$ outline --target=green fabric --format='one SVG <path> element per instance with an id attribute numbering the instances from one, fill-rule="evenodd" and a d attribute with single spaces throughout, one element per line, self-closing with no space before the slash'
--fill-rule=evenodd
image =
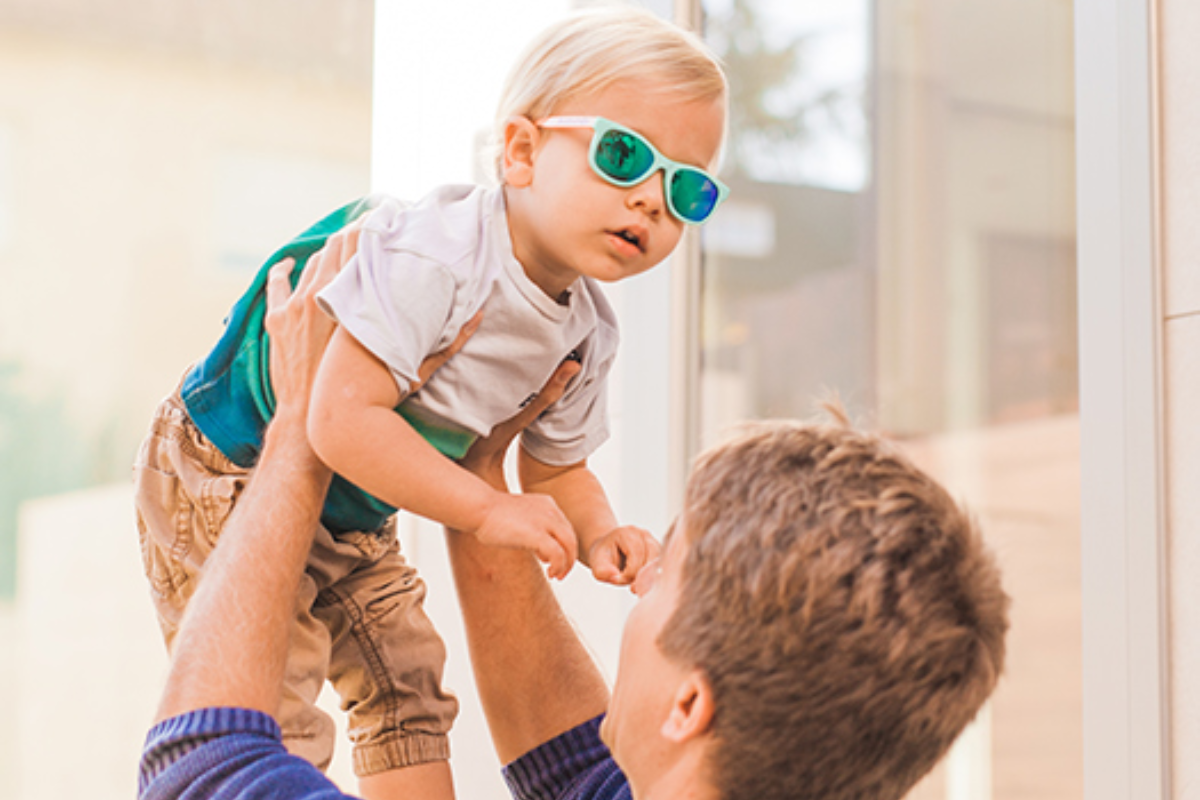
<path id="1" fill-rule="evenodd" d="M 287 257 L 295 259 L 297 266 L 291 275 L 294 288 L 311 255 L 324 246 L 327 238 L 378 205 L 378 198 L 367 197 L 342 206 L 275 251 L 259 269 L 246 292 L 238 300 L 227 319 L 225 331 L 212 351 L 189 371 L 182 388 L 182 396 L 190 416 L 202 433 L 234 463 L 248 469 L 256 463 L 262 448 L 263 433 L 274 412 L 275 400 L 269 378 L 269 337 L 265 329 L 266 285 L 270 267 Z M 397 509 L 364 492 L 340 476 L 335 476 L 323 511 L 322 523 L 334 533 L 377 530 Z M 415 417 L 403 402 L 396 410 L 441 453 L 456 460 L 464 455 L 475 438 L 468 432 L 440 427 Z"/>

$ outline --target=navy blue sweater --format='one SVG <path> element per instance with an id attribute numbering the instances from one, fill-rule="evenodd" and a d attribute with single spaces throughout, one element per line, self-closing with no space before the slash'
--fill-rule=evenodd
<path id="1" fill-rule="evenodd" d="M 149 732 L 142 757 L 139 778 L 140 800 L 254 800 L 258 798 L 277 800 L 331 800 L 348 797 L 308 761 L 286 753 L 278 724 L 268 714 L 239 708 L 208 708 L 177 716 L 158 724 Z M 503 774 L 516 800 L 630 800 L 629 785 L 598 736 L 600 718 L 596 718 L 539 746 L 506 767 Z"/>

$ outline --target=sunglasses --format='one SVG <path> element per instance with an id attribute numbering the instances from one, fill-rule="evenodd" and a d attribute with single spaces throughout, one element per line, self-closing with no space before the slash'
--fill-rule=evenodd
<path id="1" fill-rule="evenodd" d="M 665 158 L 644 136 L 604 118 L 588 116 L 557 116 L 544 119 L 535 124 L 544 128 L 590 128 L 594 131 L 589 150 L 589 163 L 594 172 L 607 182 L 620 187 L 630 187 L 641 183 L 661 168 L 664 173 L 664 189 L 668 208 L 675 217 L 688 224 L 700 224 L 707 220 L 728 194 L 728 188 L 706 171 Z"/>

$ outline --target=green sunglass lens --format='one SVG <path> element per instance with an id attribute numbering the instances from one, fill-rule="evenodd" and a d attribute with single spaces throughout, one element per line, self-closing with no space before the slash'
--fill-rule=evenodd
<path id="1" fill-rule="evenodd" d="M 636 180 L 644 175 L 654 162 L 653 154 L 643 141 L 632 135 L 615 130 L 606 132 L 601 138 L 597 145 L 595 156 L 597 166 L 612 179 L 623 182 Z"/>
<path id="2" fill-rule="evenodd" d="M 704 174 L 694 170 L 681 169 L 675 173 L 671 181 L 670 194 L 672 204 L 677 214 L 684 219 L 691 222 L 700 222 L 707 218 L 715 208 L 719 194 L 717 186 Z"/>

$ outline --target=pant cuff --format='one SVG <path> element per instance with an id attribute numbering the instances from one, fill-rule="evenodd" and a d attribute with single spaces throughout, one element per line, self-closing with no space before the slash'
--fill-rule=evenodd
<path id="1" fill-rule="evenodd" d="M 449 759 L 449 742 L 446 734 L 433 734 L 396 732 L 380 739 L 355 747 L 353 751 L 353 768 L 356 776 L 360 778 L 385 771 Z"/>

